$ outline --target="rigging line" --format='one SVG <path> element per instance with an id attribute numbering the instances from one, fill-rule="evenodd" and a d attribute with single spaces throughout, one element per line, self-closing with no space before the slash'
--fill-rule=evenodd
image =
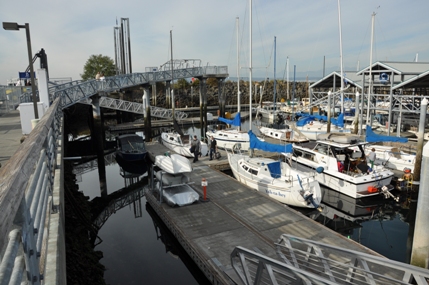
<path id="1" fill-rule="evenodd" d="M 359 50 L 357 59 L 359 62 L 359 60 L 364 43 L 365 40 L 369 34 L 370 29 L 371 25 L 371 21 L 368 21 L 368 23 L 366 31 L 364 36 L 362 40 L 361 46 Z"/>

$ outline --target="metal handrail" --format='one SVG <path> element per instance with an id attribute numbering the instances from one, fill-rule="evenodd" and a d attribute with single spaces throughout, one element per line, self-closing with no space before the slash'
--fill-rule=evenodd
<path id="1" fill-rule="evenodd" d="M 0 284 L 20 284 L 24 282 L 28 284 L 40 284 L 47 277 L 46 272 L 48 266 L 54 266 L 60 264 L 65 269 L 65 255 L 60 256 L 59 251 L 66 251 L 58 245 L 58 240 L 65 237 L 59 233 L 47 236 L 48 232 L 53 228 L 63 227 L 63 212 L 58 210 L 65 205 L 59 205 L 62 186 L 60 177 L 62 170 L 62 164 L 57 165 L 57 157 L 60 146 L 62 127 L 62 111 L 58 108 L 61 104 L 57 99 L 9 161 L 0 171 L 0 196 L 4 199 L 0 199 L 0 209 L 2 209 L 3 216 L 0 222 L 0 252 L 4 254 L 0 258 Z M 58 284 L 65 281 L 65 277 L 54 270 L 54 278 Z M 48 264 L 47 259 L 54 264 Z M 65 247 L 64 240 L 61 244 Z M 50 279 L 53 276 L 48 274 Z"/>

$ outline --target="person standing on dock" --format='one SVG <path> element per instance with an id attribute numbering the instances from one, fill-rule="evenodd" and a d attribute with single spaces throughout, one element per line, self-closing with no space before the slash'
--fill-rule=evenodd
<path id="1" fill-rule="evenodd" d="M 213 155 L 216 155 L 217 149 L 217 143 L 213 136 L 211 136 L 210 147 L 210 159 L 209 159 L 210 161 L 213 160 Z"/>
<path id="2" fill-rule="evenodd" d="M 191 146 L 194 150 L 194 159 L 193 161 L 194 163 L 198 161 L 198 157 L 200 152 L 201 146 L 200 148 L 201 144 L 199 140 L 198 140 L 196 135 L 195 134 L 192 143 L 191 141 Z"/>
<path id="3" fill-rule="evenodd" d="M 371 169 L 375 168 L 374 167 L 374 163 L 376 158 L 375 148 L 372 148 L 370 153 L 367 155 L 370 163 L 371 163 Z"/>

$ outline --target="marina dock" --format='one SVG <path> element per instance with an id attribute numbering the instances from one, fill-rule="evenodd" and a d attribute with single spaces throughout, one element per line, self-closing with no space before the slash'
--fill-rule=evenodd
<path id="1" fill-rule="evenodd" d="M 276 252 L 275 245 L 282 234 L 286 234 L 322 243 L 381 257 L 379 254 L 339 234 L 308 218 L 301 213 L 273 199 L 262 193 L 249 188 L 227 175 L 216 170 L 216 164 L 223 164 L 226 158 L 226 153 L 222 152 L 222 160 L 209 161 L 209 157 L 203 157 L 197 162 L 193 164 L 193 172 L 189 174 L 192 182 L 191 187 L 203 197 L 201 182 L 203 177 L 208 181 L 207 192 L 208 201 L 200 201 L 184 207 L 171 207 L 164 203 L 160 203 L 158 198 L 149 190 L 146 194 L 147 201 L 152 207 L 192 258 L 213 284 L 241 284 L 231 265 L 231 254 L 236 247 L 240 246 L 257 252 L 273 259 L 280 260 Z M 152 161 L 156 155 L 164 155 L 169 149 L 158 143 L 148 143 L 147 148 Z"/>

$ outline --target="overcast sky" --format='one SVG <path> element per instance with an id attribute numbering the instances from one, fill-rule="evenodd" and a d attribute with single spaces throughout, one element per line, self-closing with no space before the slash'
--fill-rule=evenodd
<path id="1" fill-rule="evenodd" d="M 91 55 L 100 54 L 114 58 L 113 28 L 121 18 L 129 18 L 130 27 L 132 63 L 133 72 L 144 72 L 146 67 L 160 66 L 170 59 L 170 30 L 173 32 L 173 59 L 200 59 L 204 65 L 228 66 L 230 77 L 237 77 L 236 17 L 239 17 L 241 49 L 240 54 L 241 77 L 248 77 L 249 55 L 249 0 L 225 0 L 207 1 L 203 0 L 157 1 L 132 0 L 118 1 L 107 0 L 101 1 L 76 0 L 72 1 L 51 0 L 25 1 L 0 0 L 0 22 L 30 23 L 33 55 L 43 47 L 48 56 L 50 78 L 70 77 L 74 80 L 80 79 L 85 62 Z M 311 0 L 307 1 L 273 0 L 253 0 L 253 77 L 274 77 L 273 37 L 277 37 L 276 68 L 276 78 L 281 79 L 286 78 L 286 61 L 289 56 L 289 79 L 293 80 L 293 70 L 296 65 L 297 76 L 322 76 L 324 61 L 326 73 L 340 69 L 340 42 L 337 0 Z M 373 60 L 413 61 L 418 53 L 418 61 L 429 62 L 429 0 L 341 0 L 341 10 L 343 61 L 344 70 L 354 70 L 368 66 L 370 61 L 371 23 L 371 13 L 376 12 L 373 52 Z M 0 29 L 0 85 L 6 84 L 7 79 L 17 78 L 19 71 L 24 71 L 28 65 L 28 58 L 25 31 L 7 31 Z M 35 70 L 41 66 L 37 60 Z"/>

